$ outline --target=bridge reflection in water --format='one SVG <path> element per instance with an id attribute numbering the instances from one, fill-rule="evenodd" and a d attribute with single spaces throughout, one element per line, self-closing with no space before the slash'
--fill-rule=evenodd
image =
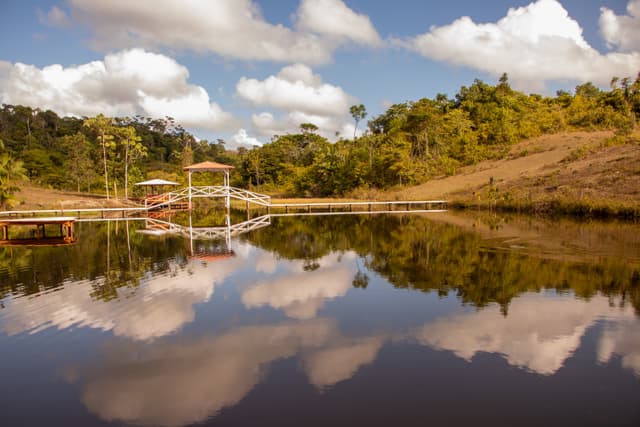
<path id="1" fill-rule="evenodd" d="M 139 233 L 153 235 L 162 235 L 167 234 L 180 235 L 190 239 L 191 256 L 197 256 L 197 251 L 194 250 L 194 241 L 201 240 L 216 240 L 226 242 L 223 251 L 231 253 L 231 238 L 250 231 L 265 227 L 271 224 L 271 215 L 265 215 L 243 221 L 232 225 L 229 213 L 225 215 L 225 226 L 199 227 L 192 227 L 192 215 L 189 215 L 189 226 L 185 226 L 165 220 L 154 218 L 144 218 L 145 224 L 145 228 L 137 231 Z"/>

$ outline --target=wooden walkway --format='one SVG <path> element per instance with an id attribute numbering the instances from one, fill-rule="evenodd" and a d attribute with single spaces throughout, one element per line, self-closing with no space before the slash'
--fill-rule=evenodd
<path id="1" fill-rule="evenodd" d="M 113 208 L 61 209 L 0 211 L 0 220 L 7 217 L 12 218 L 38 217 L 43 215 L 52 216 L 74 216 L 78 218 L 98 218 L 102 219 L 125 218 L 136 216 L 154 211 L 158 212 L 167 209 L 188 208 L 189 200 L 197 198 L 224 198 L 228 201 L 225 206 L 229 207 L 229 199 L 245 201 L 247 212 L 253 204 L 258 208 L 266 209 L 268 214 L 275 213 L 302 213 L 325 212 L 330 213 L 355 212 L 441 212 L 447 208 L 447 201 L 443 200 L 400 201 L 360 201 L 338 202 L 319 202 L 273 203 L 270 196 L 260 194 L 239 188 L 220 186 L 193 186 L 176 191 L 162 194 L 146 201 L 144 206 Z"/>
<path id="2" fill-rule="evenodd" d="M 281 203 L 273 203 L 268 206 L 270 213 L 278 209 L 284 210 L 284 213 L 295 213 L 300 211 L 309 213 L 316 212 L 340 213 L 349 212 L 394 212 L 398 211 L 405 212 L 440 212 L 444 211 L 447 205 L 447 201 L 441 200 L 432 200 L 428 201 L 365 201 L 343 202 Z"/>

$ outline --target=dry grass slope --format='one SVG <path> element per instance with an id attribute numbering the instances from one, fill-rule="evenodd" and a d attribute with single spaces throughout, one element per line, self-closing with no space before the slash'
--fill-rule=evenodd
<path id="1" fill-rule="evenodd" d="M 513 146 L 505 159 L 484 162 L 461 169 L 457 175 L 432 180 L 422 185 L 388 193 L 391 198 L 406 199 L 444 198 L 458 205 L 541 211 L 553 211 L 578 214 L 600 213 L 626 216 L 623 211 L 640 212 L 640 134 L 635 134 L 626 141 L 614 136 L 613 132 L 577 132 L 542 136 L 524 141 Z"/>

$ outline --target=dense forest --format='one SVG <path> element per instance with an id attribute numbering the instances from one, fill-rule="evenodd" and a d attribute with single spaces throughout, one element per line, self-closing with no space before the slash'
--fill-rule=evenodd
<path id="1" fill-rule="evenodd" d="M 127 198 L 132 194 L 131 183 L 148 178 L 162 178 L 185 182 L 182 166 L 195 162 L 211 160 L 236 166 L 231 185 L 275 194 L 306 196 L 332 196 L 349 194 L 355 190 L 419 184 L 437 176 L 454 174 L 459 167 L 486 159 L 503 157 L 511 145 L 525 138 L 564 131 L 614 129 L 622 141 L 636 126 L 636 118 L 640 113 L 640 78 L 613 78 L 610 90 L 601 90 L 590 82 L 577 86 L 573 94 L 559 90 L 554 98 L 512 90 L 505 73 L 495 86 L 476 80 L 469 87 L 463 86 L 452 100 L 445 95 L 392 105 L 386 112 L 369 120 L 362 136 L 331 142 L 318 134 L 318 128 L 310 123 L 301 123 L 299 133 L 275 136 L 263 147 L 228 149 L 221 138 L 216 141 L 198 140 L 170 117 L 154 119 L 139 116 L 122 118 L 96 117 L 60 117 L 53 111 L 24 106 L 3 104 L 0 113 L 0 206 L 9 206 L 16 181 L 27 179 L 36 184 L 53 188 L 104 194 L 108 197 Z M 366 108 L 361 105 L 350 108 L 356 126 L 367 118 Z"/>

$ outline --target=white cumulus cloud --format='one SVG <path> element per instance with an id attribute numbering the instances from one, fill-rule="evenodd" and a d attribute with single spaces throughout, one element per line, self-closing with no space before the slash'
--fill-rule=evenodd
<path id="1" fill-rule="evenodd" d="M 616 322 L 608 322 L 598 345 L 598 360 L 602 363 L 607 363 L 615 355 L 621 356 L 622 366 L 627 368 L 633 370 L 636 375 L 640 376 L 640 321 L 636 318 L 629 318 L 624 321 Z"/>
<path id="2" fill-rule="evenodd" d="M 634 75 L 640 67 L 640 55 L 637 51 L 626 53 L 613 52 L 606 54 L 601 54 L 587 43 L 582 34 L 582 29 L 557 0 L 539 0 L 524 7 L 509 9 L 507 15 L 495 23 L 477 23 L 468 17 L 462 17 L 445 26 L 431 28 L 429 32 L 398 43 L 431 59 L 469 67 L 495 75 L 507 72 L 516 87 L 531 89 L 543 89 L 545 81 L 564 79 L 588 81 L 603 85 L 607 85 L 613 75 Z"/>
<path id="3" fill-rule="evenodd" d="M 313 18 L 308 15 L 317 7 L 304 2 L 300 5 L 298 29 L 278 23 L 270 23 L 263 17 L 257 2 L 250 0 L 185 0 L 178 2 L 171 0 L 136 1 L 124 0 L 111 0 L 107 2 L 91 0 L 68 0 L 73 18 L 88 27 L 93 34 L 92 45 L 99 49 L 117 49 L 142 46 L 149 48 L 163 47 L 215 54 L 232 59 L 289 62 L 300 61 L 313 64 L 330 62 L 334 49 L 347 42 L 370 44 L 379 44 L 379 38 L 368 17 L 354 12 L 339 0 L 330 0 L 331 9 L 322 10 L 322 16 Z"/>
<path id="4" fill-rule="evenodd" d="M 165 340 L 142 344 L 119 342 L 109 345 L 100 365 L 78 369 L 78 377 L 83 379 L 82 401 L 89 411 L 108 421 L 122 421 L 133 424 L 171 427 L 201 422 L 224 408 L 233 406 L 240 401 L 265 377 L 264 373 L 274 361 L 294 357 L 300 357 L 310 382 L 317 387 L 325 387 L 351 378 L 362 366 L 373 362 L 384 341 L 384 336 L 349 338 L 340 332 L 335 321 L 328 319 L 309 320 L 233 328 L 217 336 L 206 336 L 196 339 L 185 339 L 177 343 Z"/>
<path id="5" fill-rule="evenodd" d="M 104 60 L 66 67 L 56 64 L 40 68 L 28 64 L 0 62 L 0 101 L 4 103 L 28 105 L 45 109 L 50 109 L 62 115 L 91 116 L 101 113 L 112 116 L 143 115 L 159 118 L 170 116 L 187 128 L 217 130 L 229 128 L 235 121 L 230 113 L 225 112 L 217 103 L 211 101 L 205 88 L 188 83 L 189 74 L 188 69 L 169 57 L 139 49 L 131 49 L 106 55 Z"/>
<path id="6" fill-rule="evenodd" d="M 53 27 L 60 27 L 62 28 L 70 26 L 71 21 L 65 11 L 54 5 L 47 14 L 43 13 L 39 8 L 37 12 L 40 22 Z"/>
<path id="7" fill-rule="evenodd" d="M 319 350 L 309 355 L 305 358 L 304 363 L 310 382 L 317 387 L 320 388 L 331 386 L 342 381 L 350 379 L 361 367 L 374 361 L 378 353 L 384 342 L 384 337 L 379 336 L 356 339 L 351 342 L 342 343 L 338 346 Z"/>
<path id="8" fill-rule="evenodd" d="M 46 297 L 29 299 L 23 298 L 13 300 L 6 308 L 6 312 L 1 330 L 5 333 L 12 335 L 24 332 L 35 333 L 47 328 L 52 327 L 62 330 L 75 326 L 111 331 L 115 335 L 135 340 L 150 341 L 175 332 L 194 320 L 195 316 L 193 305 L 207 301 L 212 297 L 216 285 L 221 283 L 241 265 L 247 260 L 239 258 L 228 259 L 214 264 L 195 261 L 185 266 L 171 265 L 171 274 L 152 276 L 134 294 L 128 295 L 119 292 L 119 298 L 112 301 L 101 303 L 95 301 L 88 291 L 88 283 L 84 281 L 67 283 L 56 292 L 47 294 Z"/>
<path id="9" fill-rule="evenodd" d="M 286 110 L 295 110 L 310 114 L 327 115 L 347 112 L 353 100 L 342 88 L 322 82 L 320 77 L 314 74 L 308 66 L 301 64 L 295 64 L 283 68 L 277 75 L 268 77 L 264 80 L 250 79 L 242 77 L 237 84 L 236 88 L 239 96 L 257 106 L 266 106 Z"/>
<path id="10" fill-rule="evenodd" d="M 340 0 L 303 0 L 300 5 L 298 12 L 298 28 L 337 38 L 345 38 L 360 43 L 368 45 L 378 46 L 382 44 L 380 37 L 368 16 L 362 14 L 358 14 L 346 6 L 344 2 Z"/>
<path id="11" fill-rule="evenodd" d="M 272 112 L 261 112 L 252 116 L 253 125 L 258 133 L 269 136 L 276 134 L 291 133 L 298 132 L 300 123 L 312 123 L 318 127 L 321 135 L 330 138 L 335 138 L 336 133 L 350 135 L 353 131 L 353 125 L 350 125 L 349 107 L 356 102 L 356 98 L 345 92 L 341 87 L 323 82 L 321 77 L 313 72 L 307 65 L 297 63 L 283 68 L 275 75 L 270 76 L 263 80 L 243 77 L 239 80 L 236 86 L 237 95 L 254 106 L 278 110 L 284 112 L 278 119 Z"/>
<path id="12" fill-rule="evenodd" d="M 260 141 L 256 138 L 250 137 L 245 129 L 241 128 L 238 132 L 231 137 L 231 141 L 233 145 L 238 146 L 262 146 L 263 142 Z"/>
<path id="13" fill-rule="evenodd" d="M 331 255 L 318 260 L 319 268 L 313 271 L 307 271 L 289 272 L 285 275 L 263 280 L 245 290 L 242 295 L 243 304 L 248 308 L 253 308 L 268 305 L 275 309 L 282 309 L 288 317 L 299 319 L 309 319 L 315 317 L 326 301 L 344 296 L 351 287 L 351 283 L 355 273 L 355 265 L 351 262 L 355 257 L 351 254 L 342 254 L 342 264 L 338 263 L 337 256 Z M 301 271 L 303 265 L 297 265 Z"/>
<path id="14" fill-rule="evenodd" d="M 618 16 L 611 10 L 605 7 L 601 8 L 600 22 L 599 20 L 601 33 L 606 41 L 610 46 L 618 46 L 622 51 L 631 52 L 638 52 L 640 49 L 640 0 L 630 0 L 627 6 L 628 15 L 624 16 Z"/>
<path id="15" fill-rule="evenodd" d="M 502 355 L 510 365 L 521 367 L 540 374 L 551 375 L 560 369 L 566 361 L 578 348 L 586 330 L 605 317 L 612 325 L 625 324 L 635 317 L 632 308 L 620 309 L 611 307 L 607 298 L 601 296 L 595 297 L 588 301 L 580 301 L 571 296 L 560 298 L 549 298 L 535 294 L 529 294 L 514 300 L 511 304 L 508 317 L 503 317 L 497 306 L 492 306 L 477 312 L 445 317 L 428 324 L 418 331 L 417 338 L 421 342 L 437 349 L 450 350 L 460 357 L 470 361 L 479 352 L 490 352 Z M 599 357 L 600 361 L 607 361 L 613 353 L 622 354 L 629 357 L 627 365 L 637 369 L 637 340 L 630 341 L 629 345 L 619 345 L 620 331 L 612 326 L 600 346 Z"/>

